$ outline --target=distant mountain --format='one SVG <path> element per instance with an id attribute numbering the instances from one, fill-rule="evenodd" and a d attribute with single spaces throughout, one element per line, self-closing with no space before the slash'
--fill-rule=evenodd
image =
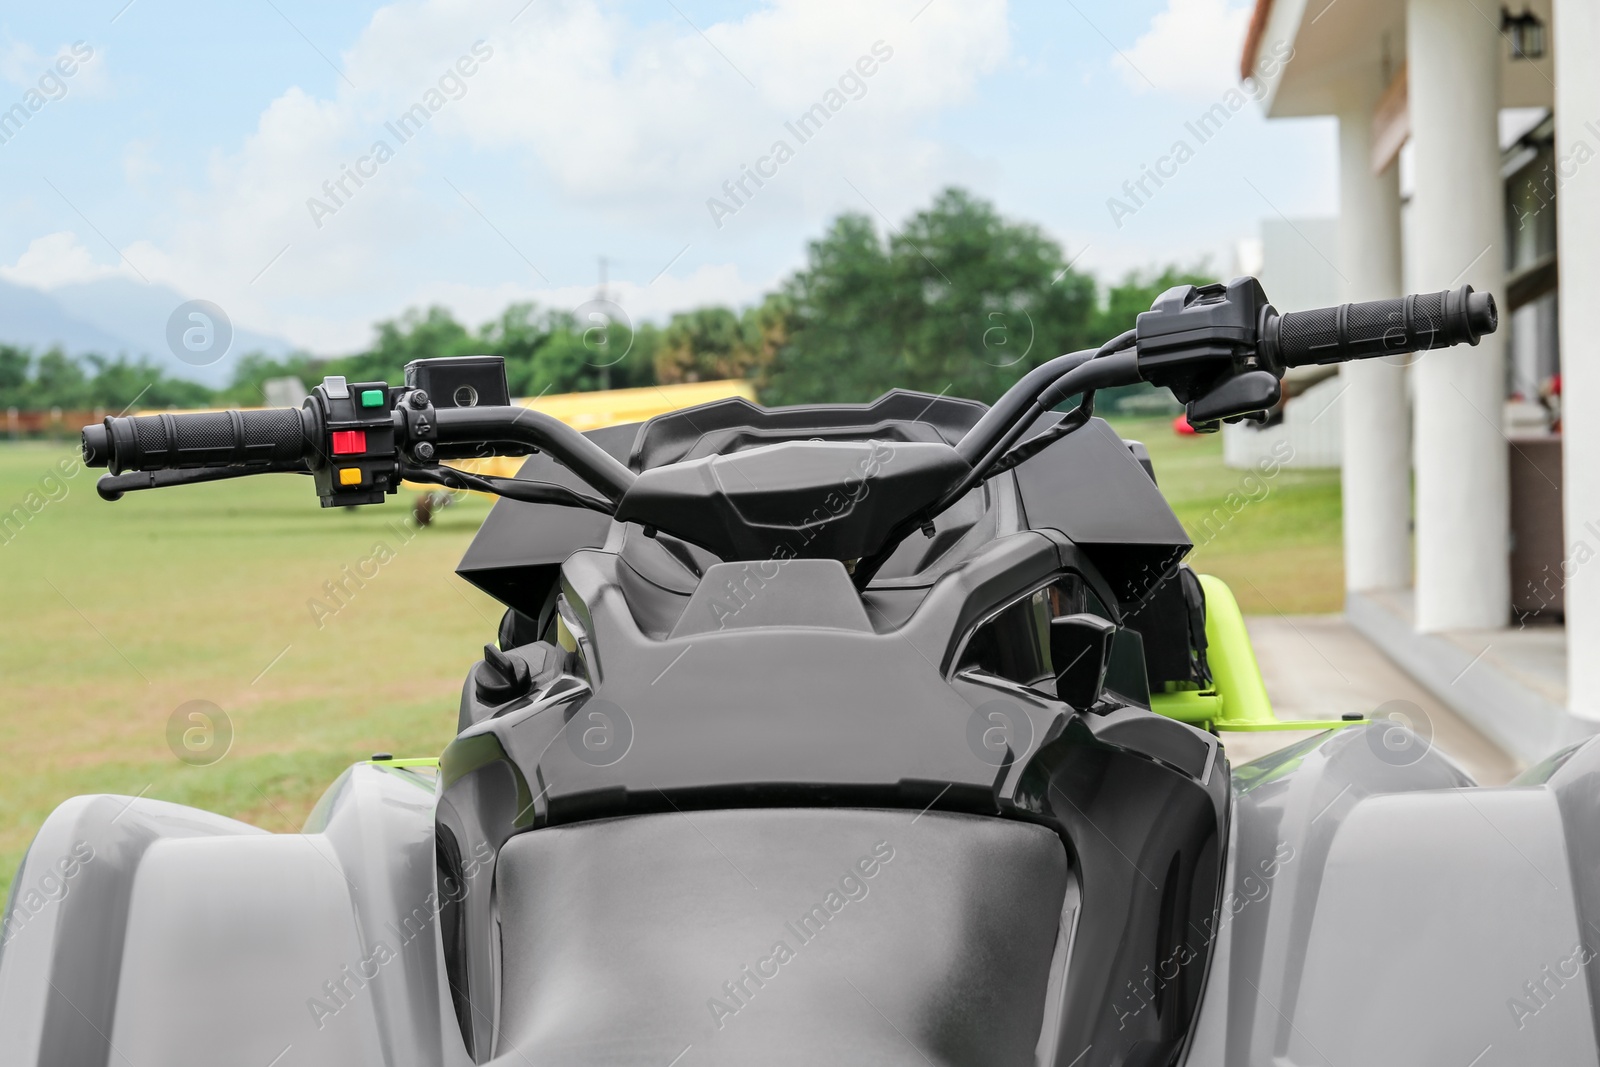
<path id="1" fill-rule="evenodd" d="M 166 344 L 166 328 L 169 317 L 187 298 L 168 288 L 116 277 L 63 286 L 47 292 L 0 280 L 0 342 L 42 350 L 56 344 L 73 355 L 146 356 L 168 374 L 212 386 L 224 385 L 231 376 L 233 364 L 242 355 L 253 351 L 281 357 L 295 349 L 288 341 L 235 327 L 233 341 L 226 356 L 211 366 L 195 367 L 176 358 Z"/>
<path id="2" fill-rule="evenodd" d="M 71 352 L 93 351 L 111 353 L 127 348 L 126 342 L 71 314 L 53 297 L 41 291 L 0 280 L 0 342 L 37 349 L 58 345 Z"/>

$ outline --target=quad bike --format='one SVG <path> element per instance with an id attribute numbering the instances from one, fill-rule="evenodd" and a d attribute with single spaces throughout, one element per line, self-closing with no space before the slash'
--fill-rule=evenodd
<path id="1" fill-rule="evenodd" d="M 405 480 L 500 495 L 459 570 L 509 609 L 461 691 L 458 735 L 438 759 L 375 758 L 349 768 L 293 836 L 150 798 L 80 796 L 47 818 L 16 877 L 0 960 L 0 1043 L 6 1063 L 64 1067 L 392 1065 L 737 1065 L 1474 1064 L 1595 1062 L 1600 901 L 1600 747 L 1569 748 L 1504 789 L 1485 789 L 1396 722 L 1277 722 L 1227 587 L 1181 565 L 1191 544 L 1158 490 L 1146 452 L 1092 416 L 1095 390 L 1145 381 L 1172 390 L 1199 430 L 1269 410 L 1285 369 L 1473 342 L 1498 324 L 1492 297 L 1462 290 L 1281 316 L 1250 278 L 1165 292 L 1130 332 L 1032 369 L 993 405 L 897 390 L 871 404 L 768 409 L 731 399 L 585 435 L 510 401 L 497 359 L 418 360 L 401 386 L 326 379 L 301 409 L 111 418 L 82 432 L 86 462 L 108 468 L 101 495 L 276 471 L 310 473 L 324 507 L 380 503 Z M 1312 739 L 1234 769 L 1218 731 L 1319 727 Z M 529 455 L 517 478 L 483 477 L 443 463 L 487 455 Z"/>

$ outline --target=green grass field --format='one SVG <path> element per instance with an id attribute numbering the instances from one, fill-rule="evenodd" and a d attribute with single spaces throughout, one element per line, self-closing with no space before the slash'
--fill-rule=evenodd
<path id="1" fill-rule="evenodd" d="M 1179 437 L 1172 431 L 1169 418 L 1113 421 L 1119 433 L 1147 445 L 1161 489 L 1197 546 L 1187 561 L 1199 571 L 1214 574 L 1226 580 L 1246 614 L 1298 614 L 1339 612 L 1344 607 L 1339 471 L 1279 469 L 1275 475 L 1227 469 L 1223 464 L 1221 435 Z"/>
<path id="2" fill-rule="evenodd" d="M 0 793 L 0 892 L 4 891 L 39 823 L 65 798 L 90 791 L 149 796 L 212 809 L 275 831 L 297 830 L 316 799 L 345 766 L 376 751 L 435 756 L 452 736 L 461 679 L 495 632 L 501 609 L 452 573 L 489 504 L 467 496 L 421 532 L 406 526 L 410 493 L 382 507 L 324 512 L 306 478 L 284 475 L 131 495 L 113 505 L 94 494 L 95 472 L 83 471 L 52 490 L 42 479 L 74 449 L 64 443 L 0 445 L 0 513 L 31 502 L 40 509 L 23 525 L 0 532 L 0 708 L 0 739 L 10 763 Z M 1246 611 L 1333 612 L 1341 603 L 1337 472 L 1283 472 L 1251 487 L 1221 464 L 1218 438 L 1175 438 L 1166 419 L 1119 423 L 1119 430 L 1149 445 L 1162 486 L 1192 532 L 1231 491 L 1259 498 L 1227 516 L 1193 558 L 1197 566 L 1229 580 Z M 180 706 L 199 699 L 223 708 L 235 733 L 226 757 L 208 767 L 180 763 L 168 745 L 168 723 Z M 340 605 L 324 589 L 364 562 L 369 579 Z"/>
<path id="3" fill-rule="evenodd" d="M 408 755 L 436 755 L 453 734 L 461 677 L 494 633 L 500 613 L 493 602 L 454 576 L 453 568 L 488 509 L 485 499 L 468 496 L 421 532 L 402 525 L 410 509 L 401 503 L 350 511 L 320 509 L 308 478 L 282 475 L 130 495 L 111 505 L 94 494 L 95 471 L 80 471 L 59 501 L 49 502 L 0 549 L 0 674 L 5 680 L 0 736 L 10 766 L 0 796 L 0 877 L 8 884 L 31 836 L 52 808 L 68 796 L 88 792 L 137 794 L 207 807 L 277 831 L 296 829 L 322 791 L 344 767 L 379 750 Z M 199 768 L 178 761 L 167 744 L 168 719 L 192 699 L 214 702 L 228 714 L 235 734 L 230 752 L 216 764 Z M 0 511 L 21 504 L 57 460 L 72 453 L 65 447 L 16 445 L 0 448 Z M 394 555 L 359 589 L 342 571 L 359 569 L 381 544 Z M 328 596 L 323 583 L 343 581 L 354 591 L 342 606 Z M 310 605 L 316 600 L 338 612 L 317 618 Z"/>

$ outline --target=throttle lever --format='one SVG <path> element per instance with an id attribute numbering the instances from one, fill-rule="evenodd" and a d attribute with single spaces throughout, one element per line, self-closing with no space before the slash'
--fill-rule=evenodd
<path id="1" fill-rule="evenodd" d="M 1243 372 L 1225 378 L 1207 393 L 1187 405 L 1186 416 L 1191 425 L 1214 422 L 1242 416 L 1272 408 L 1280 401 L 1282 393 L 1280 379 L 1263 369 Z"/>

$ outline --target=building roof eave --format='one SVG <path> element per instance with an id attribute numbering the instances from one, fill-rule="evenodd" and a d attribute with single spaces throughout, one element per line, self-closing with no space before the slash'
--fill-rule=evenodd
<path id="1" fill-rule="evenodd" d="M 1250 79 L 1253 75 L 1257 56 L 1274 0 L 1256 0 L 1249 24 L 1240 61 L 1240 80 Z"/>

